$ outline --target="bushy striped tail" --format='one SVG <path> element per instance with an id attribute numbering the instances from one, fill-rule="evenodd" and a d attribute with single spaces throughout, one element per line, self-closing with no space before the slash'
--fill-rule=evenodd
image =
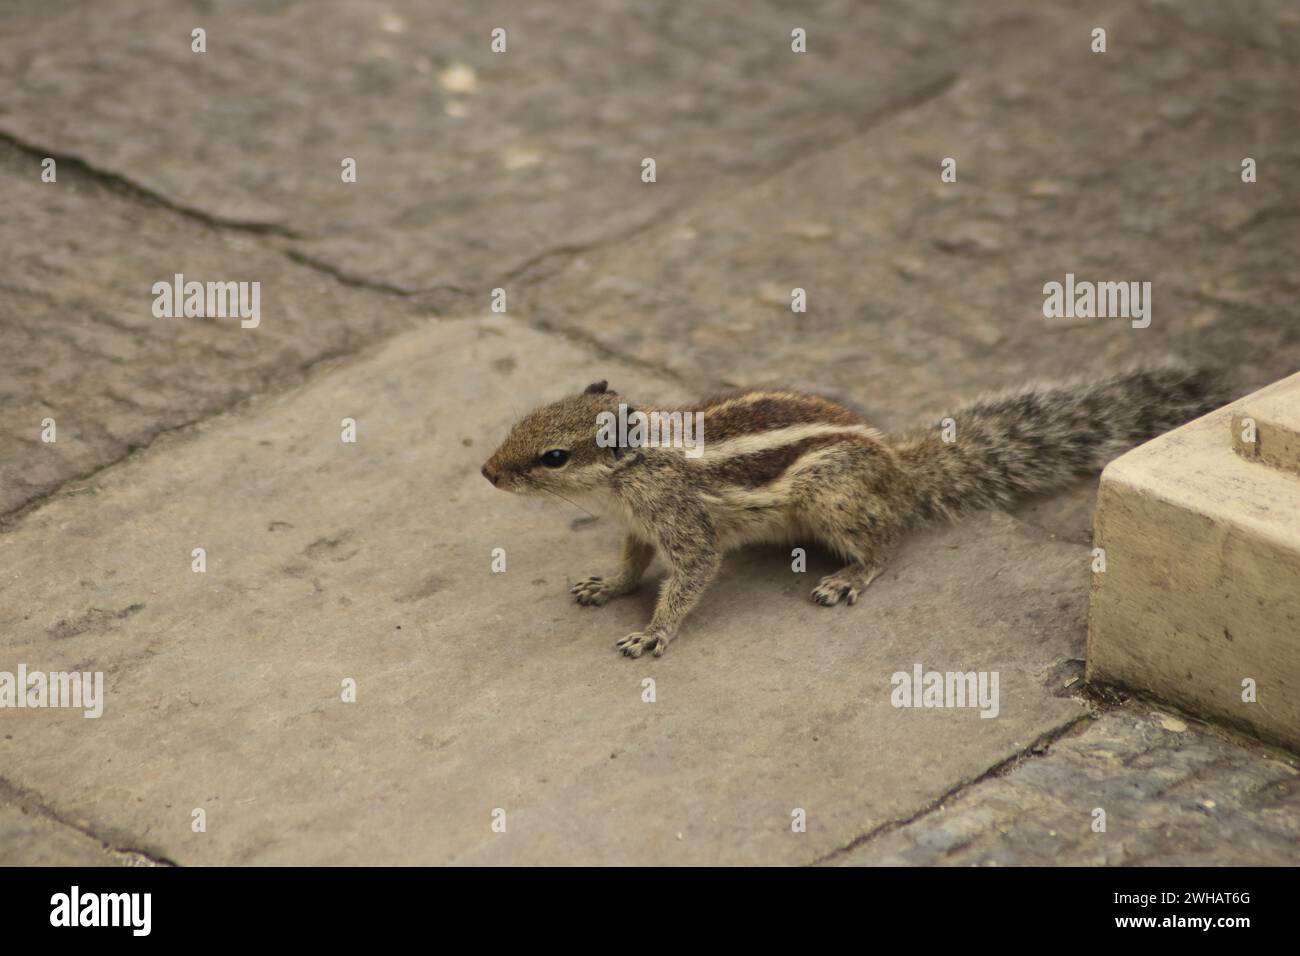
<path id="1" fill-rule="evenodd" d="M 1099 471 L 1108 461 L 1132 447 L 1224 404 L 1227 394 L 1217 373 L 1173 361 L 1141 367 L 1102 379 L 1032 386 L 1006 394 L 981 399 L 951 415 L 947 442 L 940 422 L 889 439 L 910 479 L 915 497 L 912 506 L 921 519 L 951 518 L 971 509 L 1007 506 L 1022 497 L 1063 487 L 1080 475 Z"/>

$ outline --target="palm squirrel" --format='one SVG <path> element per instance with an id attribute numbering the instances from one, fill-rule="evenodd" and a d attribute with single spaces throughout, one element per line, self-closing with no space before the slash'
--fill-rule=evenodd
<path id="1" fill-rule="evenodd" d="M 654 409 L 624 402 L 603 381 L 523 417 L 481 470 L 496 488 L 517 493 L 550 493 L 619 520 L 627 530 L 620 569 L 614 576 L 581 579 L 571 590 L 579 604 L 596 606 L 635 590 L 657 550 L 669 567 L 649 626 L 616 642 L 626 656 L 661 655 L 719 570 L 724 553 L 746 544 L 818 542 L 848 562 L 840 571 L 820 579 L 810 598 L 821 605 L 851 604 L 881 572 L 905 531 L 923 522 L 952 518 L 972 509 L 1007 506 L 1019 497 L 1060 487 L 1078 475 L 1094 472 L 1123 450 L 1220 406 L 1224 398 L 1216 375 L 1172 361 L 1095 380 L 1039 385 L 976 401 L 939 423 L 885 436 L 854 412 L 826 398 L 792 391 L 755 390 L 717 396 L 692 406 Z M 708 438 L 696 448 L 612 444 L 601 430 L 621 410 L 692 414 Z"/>

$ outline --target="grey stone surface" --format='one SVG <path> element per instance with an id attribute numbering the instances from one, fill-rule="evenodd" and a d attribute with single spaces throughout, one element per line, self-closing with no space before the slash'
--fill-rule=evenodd
<path id="1" fill-rule="evenodd" d="M 1006 0 L 964 12 L 938 0 L 897 0 L 869 5 L 823 0 L 791 10 L 772 0 L 726 7 L 710 4 L 630 4 L 615 0 L 536 4 L 481 0 L 242 4 L 165 0 L 113 5 L 89 1 L 56 5 L 9 5 L 0 14 L 8 54 L 0 71 L 0 130 L 33 145 L 75 155 L 183 205 L 229 221 L 275 226 L 300 237 L 294 248 L 335 268 L 408 289 L 455 288 L 483 293 L 541 258 L 633 233 L 689 200 L 754 180 L 943 86 L 961 60 L 970 35 L 1034 5 Z M 808 30 L 811 54 L 792 54 L 789 34 L 796 25 Z M 342 157 L 358 159 L 358 183 L 344 187 L 339 178 Z M 649 155 L 660 164 L 655 186 L 640 183 L 640 162 Z M 494 55 L 488 46 L 493 28 L 507 29 L 507 52 Z M 190 52 L 193 28 L 207 29 L 207 53 Z"/>
<path id="2" fill-rule="evenodd" d="M 399 297 L 360 293 L 315 270 L 291 262 L 257 238 L 236 232 L 215 230 L 154 205 L 119 194 L 71 165 L 60 166 L 56 183 L 41 183 L 39 163 L 0 143 L 0 174 L 5 178 L 5 210 L 0 219 L 0 242 L 9 252 L 0 262 L 0 324 L 4 340 L 0 367 L 0 516 L 46 494 L 70 479 L 95 472 L 165 432 L 209 416 L 254 393 L 295 383 L 316 362 L 355 351 L 416 321 L 419 311 Z M 178 272 L 188 280 L 261 282 L 260 326 L 244 329 L 237 318 L 155 318 L 153 283 L 170 280 Z M 49 416 L 56 421 L 56 442 L 41 441 L 42 421 Z"/>
<path id="3" fill-rule="evenodd" d="M 74 828 L 22 807 L 18 803 L 0 802 L 0 866 L 115 866 L 148 865 L 148 861 L 137 855 L 114 852 L 112 848 Z"/>
<path id="4" fill-rule="evenodd" d="M 525 304 L 536 316 L 706 384 L 793 382 L 848 394 L 888 426 L 946 407 L 978 391 L 1041 376 L 1106 369 L 1126 360 L 1171 350 L 1231 367 L 1243 392 L 1300 367 L 1300 324 L 1293 313 L 1300 273 L 1293 251 L 1300 187 L 1300 149 L 1290 131 L 1300 126 L 1300 106 L 1290 88 L 1300 47 L 1292 8 L 1244 3 L 1205 17 L 1187 13 L 1217 4 L 1146 4 L 1097 8 L 1042 5 L 974 46 L 954 86 L 849 141 L 807 156 L 752 190 L 709 197 L 631 242 L 575 257 L 554 280 L 529 289 Z M 1081 279 L 1151 281 L 1154 306 L 1151 327 L 1135 330 L 1124 319 L 1045 320 L 1042 287 L 1069 272 Z M 1090 53 L 1090 30 L 1109 26 L 1108 52 Z M 1242 183 L 1239 162 L 1248 155 L 1259 162 L 1259 182 Z M 794 287 L 807 290 L 808 312 L 792 314 L 789 295 Z M 942 158 L 957 159 L 957 183 L 940 182 Z M 1266 42 L 1257 35 L 1268 22 L 1278 25 Z"/>
<path id="5" fill-rule="evenodd" d="M 15 785 L 40 792 L 58 813 L 88 820 L 93 832 L 178 863 L 506 862 L 809 863 L 888 820 L 909 814 L 1084 712 L 1080 703 L 1056 695 L 1060 665 L 1081 651 L 1088 553 L 999 514 L 916 539 L 856 608 L 818 608 L 806 596 L 824 561 L 796 575 L 783 551 L 740 555 L 664 659 L 630 662 L 612 644 L 644 621 L 652 593 L 593 611 L 571 604 L 566 585 L 615 559 L 618 534 L 559 502 L 520 500 L 492 489 L 476 469 L 521 402 L 603 376 L 632 393 L 656 383 L 503 318 L 445 322 L 401 336 L 372 359 L 329 373 L 296 393 L 165 439 L 83 490 L 48 501 L 0 539 L 0 661 L 33 669 L 105 671 L 106 713 L 96 721 L 63 711 L 8 711 L 0 764 Z M 1001 716 L 982 720 L 975 711 L 894 710 L 889 677 L 914 665 L 1001 672 Z M 358 419 L 358 444 L 340 442 L 341 417 Z M 507 573 L 490 573 L 492 548 L 507 549 Z M 207 548 L 207 574 L 191 572 L 192 548 Z M 191 833 L 190 811 L 207 809 L 208 832 Z M 345 677 L 358 681 L 358 703 L 340 701 Z M 791 832 L 793 809 L 808 811 L 808 833 Z M 491 812 L 506 809 L 507 834 L 491 832 Z M 657 681 L 655 704 L 641 701 L 645 677 Z"/>
<path id="6" fill-rule="evenodd" d="M 1187 717 L 1130 704 L 1083 724 L 1050 746 L 1045 755 L 1031 757 L 1009 771 L 969 787 L 930 815 L 869 840 L 833 861 L 843 865 L 1033 865 L 1294 866 L 1300 863 L 1300 771 L 1294 756 L 1239 738 L 1230 738 Z M 1094 810 L 1105 811 L 1105 832 L 1093 831 Z"/>

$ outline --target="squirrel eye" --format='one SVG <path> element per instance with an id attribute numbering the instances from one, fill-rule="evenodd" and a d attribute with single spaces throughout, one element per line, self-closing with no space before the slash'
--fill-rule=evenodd
<path id="1" fill-rule="evenodd" d="M 569 459 L 569 452 L 562 449 L 554 449 L 544 453 L 540 458 L 541 463 L 547 467 L 554 468 L 558 468 L 564 465 Z"/>

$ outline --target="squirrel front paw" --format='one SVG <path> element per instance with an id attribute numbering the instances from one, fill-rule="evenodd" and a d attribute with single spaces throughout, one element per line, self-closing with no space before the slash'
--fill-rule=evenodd
<path id="1" fill-rule="evenodd" d="M 661 657 L 664 653 L 670 640 L 666 635 L 646 632 L 634 632 L 621 639 L 616 643 L 616 647 L 626 656 L 633 658 L 638 658 L 649 649 L 655 657 Z"/>
<path id="2" fill-rule="evenodd" d="M 570 589 L 570 593 L 574 595 L 577 603 L 587 606 L 601 606 L 610 599 L 626 592 L 612 582 L 608 582 L 598 575 L 581 580 Z"/>

